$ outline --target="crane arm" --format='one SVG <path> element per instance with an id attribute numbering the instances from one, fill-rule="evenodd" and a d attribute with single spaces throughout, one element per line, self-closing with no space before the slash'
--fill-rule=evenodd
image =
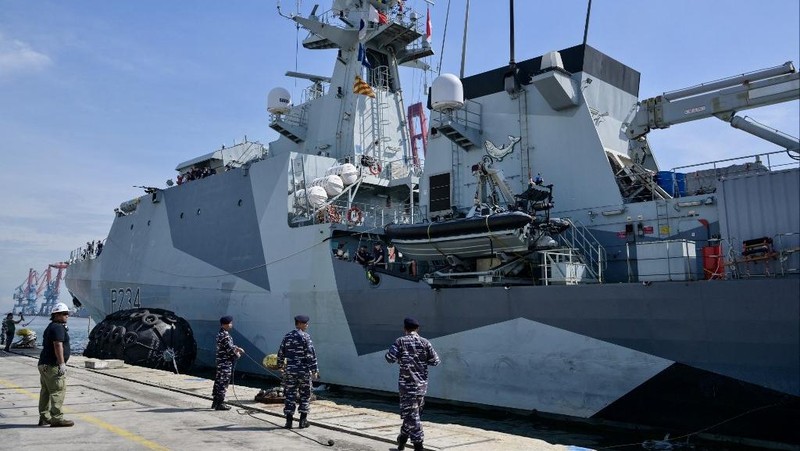
<path id="1" fill-rule="evenodd" d="M 714 116 L 726 121 L 731 121 L 737 111 L 800 99 L 800 77 L 791 61 L 782 65 L 668 93 L 641 101 L 633 119 L 628 125 L 626 132 L 629 139 L 637 139 L 646 135 L 650 130 L 667 128 L 672 125 L 706 118 Z"/>

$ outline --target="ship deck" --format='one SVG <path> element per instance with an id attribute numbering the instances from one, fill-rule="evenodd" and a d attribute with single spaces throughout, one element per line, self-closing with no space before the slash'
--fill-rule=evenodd
<path id="1" fill-rule="evenodd" d="M 71 356 L 69 363 L 64 417 L 75 421 L 75 427 L 44 431 L 37 426 L 39 378 L 36 366 L 39 349 L 9 352 L 0 351 L 0 427 L 4 432 L 4 442 L 14 443 L 35 449 L 54 450 L 85 449 L 88 445 L 102 449 L 197 449 L 215 446 L 225 449 L 343 449 L 354 450 L 395 449 L 394 441 L 401 422 L 399 414 L 325 399 L 318 399 L 312 403 L 309 429 L 283 430 L 282 404 L 267 404 L 253 401 L 259 389 L 237 385 L 229 388 L 226 401 L 234 408 L 229 411 L 210 410 L 213 380 L 128 365 L 113 369 L 86 369 L 86 362 L 92 360 L 81 356 Z M 449 423 L 425 412 L 425 449 L 434 450 L 458 449 L 466 451 L 492 449 L 515 450 L 549 450 L 577 448 L 551 444 L 545 441 L 471 426 Z M 329 439 L 335 443 L 328 447 Z"/>

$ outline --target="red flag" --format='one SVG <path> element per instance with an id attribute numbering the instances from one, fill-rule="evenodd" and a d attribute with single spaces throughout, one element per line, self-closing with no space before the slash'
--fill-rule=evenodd
<path id="1" fill-rule="evenodd" d="M 426 31 L 426 40 L 430 45 L 431 41 L 432 29 L 430 14 L 430 9 L 428 6 L 427 10 Z"/>
<path id="2" fill-rule="evenodd" d="M 386 14 L 382 11 L 378 11 L 378 23 L 381 24 L 387 24 L 388 22 L 388 20 Z"/>

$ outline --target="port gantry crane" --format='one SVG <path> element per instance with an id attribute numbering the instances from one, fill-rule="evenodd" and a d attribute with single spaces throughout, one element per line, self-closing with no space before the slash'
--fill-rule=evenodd
<path id="1" fill-rule="evenodd" d="M 40 273 L 31 268 L 25 280 L 15 290 L 13 297 L 15 304 L 13 308 L 13 314 L 34 315 L 47 316 L 52 308 L 58 300 L 60 284 L 63 277 L 63 273 L 68 264 L 63 262 L 49 264 L 45 270 Z M 39 296 L 44 294 L 44 301 L 38 310 L 36 304 Z M 54 268 L 58 270 L 54 278 L 51 272 Z"/>

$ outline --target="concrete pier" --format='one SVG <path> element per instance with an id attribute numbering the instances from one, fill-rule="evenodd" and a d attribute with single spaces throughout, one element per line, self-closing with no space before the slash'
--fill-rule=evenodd
<path id="1" fill-rule="evenodd" d="M 213 380 L 127 365 L 117 368 L 88 369 L 84 356 L 71 356 L 68 367 L 65 418 L 75 421 L 75 426 L 68 428 L 37 427 L 38 415 L 39 376 L 36 366 L 39 350 L 8 352 L 0 351 L 0 428 L 3 432 L 0 448 L 22 448 L 42 450 L 99 449 L 148 449 L 157 450 L 200 449 L 297 450 L 320 449 L 343 450 L 396 450 L 395 441 L 401 422 L 398 414 L 319 399 L 312 404 L 309 429 L 283 430 L 282 404 L 266 404 L 253 401 L 259 389 L 240 386 L 229 387 L 227 401 L 234 408 L 229 411 L 210 410 Z M 565 450 L 573 447 L 550 444 L 544 441 L 480 428 L 432 421 L 424 415 L 425 450 Z"/>

